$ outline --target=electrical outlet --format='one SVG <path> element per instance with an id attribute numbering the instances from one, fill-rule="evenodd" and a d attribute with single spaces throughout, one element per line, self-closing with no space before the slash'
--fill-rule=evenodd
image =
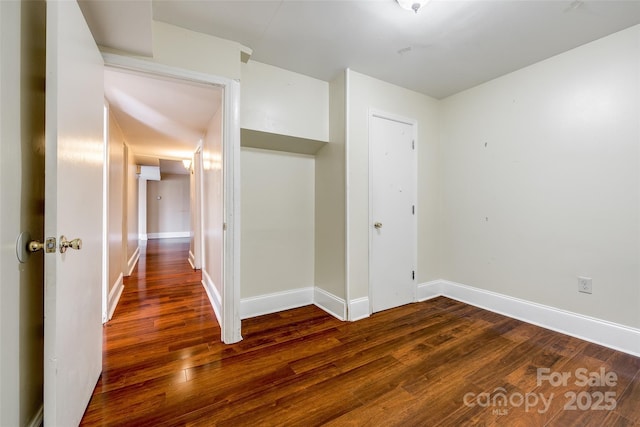
<path id="1" fill-rule="evenodd" d="M 592 278 L 578 276 L 578 291 L 583 293 L 592 294 Z"/>

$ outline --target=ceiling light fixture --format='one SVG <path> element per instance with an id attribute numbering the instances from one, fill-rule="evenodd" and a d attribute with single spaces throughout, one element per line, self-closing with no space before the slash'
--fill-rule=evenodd
<path id="1" fill-rule="evenodd" d="M 429 0 L 396 0 L 399 5 L 404 9 L 408 10 L 413 11 L 417 14 L 418 10 L 422 8 L 427 2 Z"/>

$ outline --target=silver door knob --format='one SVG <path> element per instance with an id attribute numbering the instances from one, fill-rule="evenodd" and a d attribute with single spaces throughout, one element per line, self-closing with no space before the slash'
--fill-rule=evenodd
<path id="1" fill-rule="evenodd" d="M 375 221 L 374 226 L 377 229 L 381 229 L 382 227 L 382 223 L 378 222 L 376 222 Z"/>
<path id="2" fill-rule="evenodd" d="M 65 253 L 69 247 L 70 248 L 76 250 L 80 250 L 82 247 L 82 240 L 78 238 L 68 241 L 66 237 L 61 235 L 60 240 L 60 251 L 61 253 Z"/>

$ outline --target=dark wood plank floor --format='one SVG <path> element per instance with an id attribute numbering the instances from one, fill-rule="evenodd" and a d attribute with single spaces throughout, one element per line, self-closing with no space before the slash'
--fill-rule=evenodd
<path id="1" fill-rule="evenodd" d="M 150 241 L 134 274 L 126 280 L 122 299 L 104 333 L 104 370 L 85 415 L 82 425 L 172 426 L 177 425 L 225 426 L 318 425 L 451 426 L 474 425 L 541 426 L 617 426 L 640 425 L 640 359 L 442 297 L 382 312 L 355 323 L 340 322 L 313 305 L 243 321 L 243 342 L 226 346 L 219 341 L 219 328 L 199 278 L 186 261 L 188 245 L 185 241 Z M 545 369 L 551 381 L 538 376 L 538 368 Z M 583 386 L 582 379 L 592 373 L 592 382 Z"/>

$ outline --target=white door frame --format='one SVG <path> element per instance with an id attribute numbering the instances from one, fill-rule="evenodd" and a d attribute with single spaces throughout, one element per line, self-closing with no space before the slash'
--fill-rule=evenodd
<path id="1" fill-rule="evenodd" d="M 203 187 L 202 152 L 202 139 L 200 144 L 193 154 L 191 170 L 193 175 L 194 185 L 194 192 L 193 211 L 194 224 L 192 224 L 192 229 L 194 233 L 193 264 L 194 269 L 202 269 L 204 248 L 203 239 L 204 220 L 203 203 Z"/>
<path id="2" fill-rule="evenodd" d="M 102 235 L 103 239 L 102 268 L 102 324 L 108 322 L 110 309 L 109 304 L 109 290 L 110 286 L 109 279 L 109 271 L 110 267 L 109 258 L 109 200 L 110 156 L 109 131 L 109 118 L 110 112 L 108 103 L 105 98 L 104 105 L 104 113 L 103 117 L 104 123 L 103 135 L 104 141 L 103 185 L 103 215 L 102 222 L 103 230 Z"/>
<path id="3" fill-rule="evenodd" d="M 417 237 L 418 199 L 417 165 L 418 153 L 418 125 L 417 120 L 408 118 L 398 115 L 373 108 L 369 108 L 368 113 L 368 122 L 367 126 L 368 134 L 368 207 L 368 269 L 369 277 L 368 284 L 369 306 L 369 315 L 373 313 L 372 263 L 372 244 L 374 228 L 373 225 L 374 221 L 372 209 L 373 189 L 373 177 L 374 173 L 373 166 L 372 151 L 373 139 L 371 133 L 371 123 L 374 118 L 377 118 L 394 121 L 412 126 L 412 138 L 414 142 L 413 172 L 414 179 L 416 180 L 413 192 L 413 198 L 415 205 L 415 213 L 413 216 L 414 228 L 416 231 L 413 241 L 413 263 L 415 267 L 415 272 L 416 278 L 418 273 L 417 268 L 417 255 L 418 241 Z M 417 280 L 414 280 L 413 291 L 413 302 L 417 301 Z"/>
<path id="4" fill-rule="evenodd" d="M 223 106 L 223 180 L 224 184 L 223 193 L 223 216 L 226 229 L 224 233 L 223 264 L 223 282 L 221 340 L 228 344 L 241 341 L 241 324 L 239 312 L 240 300 L 240 125 L 239 116 L 240 94 L 240 83 L 235 80 L 194 71 L 177 68 L 142 59 L 103 52 L 103 58 L 106 66 L 130 70 L 219 86 L 224 89 Z"/>

